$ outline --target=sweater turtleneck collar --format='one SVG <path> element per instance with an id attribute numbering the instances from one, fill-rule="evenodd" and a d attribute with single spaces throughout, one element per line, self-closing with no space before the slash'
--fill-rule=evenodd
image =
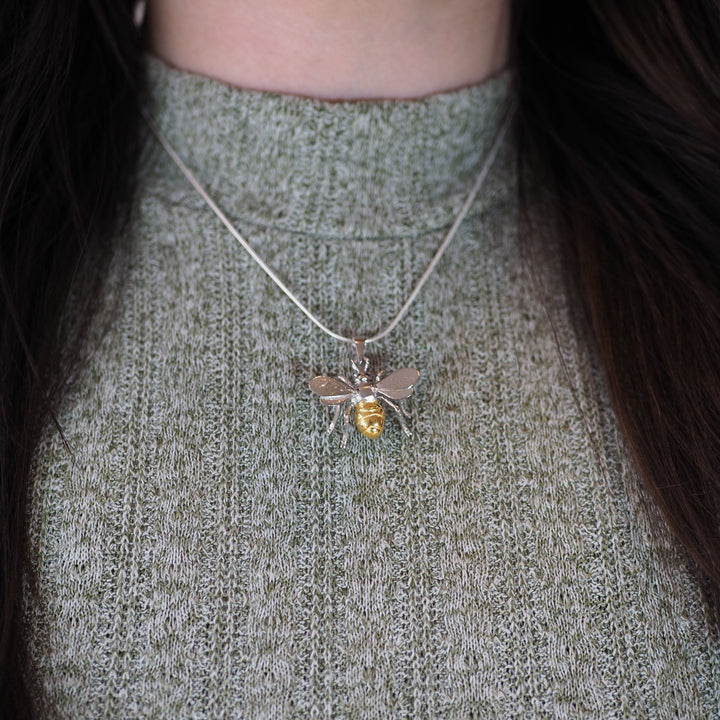
<path id="1" fill-rule="evenodd" d="M 258 228 L 274 228 L 336 238 L 381 238 L 435 230 L 451 223 L 464 200 L 505 115 L 513 91 L 511 69 L 507 69 L 478 85 L 414 100 L 330 101 L 236 88 L 219 81 L 174 69 L 157 59 L 148 56 L 150 109 L 163 133 L 219 205 L 235 219 Z M 488 182 L 475 203 L 480 210 L 498 190 L 497 183 Z"/>

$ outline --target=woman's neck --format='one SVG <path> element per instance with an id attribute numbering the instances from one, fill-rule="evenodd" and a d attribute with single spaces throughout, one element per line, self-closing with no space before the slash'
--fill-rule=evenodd
<path id="1" fill-rule="evenodd" d="M 267 90 L 329 99 L 414 98 L 481 82 L 501 69 L 507 64 L 510 0 L 203 0 L 149 0 L 147 19 L 149 50 L 173 66 L 250 89 Z"/>

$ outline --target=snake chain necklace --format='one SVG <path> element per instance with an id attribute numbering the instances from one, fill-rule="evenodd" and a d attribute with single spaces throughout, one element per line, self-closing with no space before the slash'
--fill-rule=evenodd
<path id="1" fill-rule="evenodd" d="M 341 445 L 346 445 L 353 409 L 357 428 L 366 437 L 376 439 L 382 434 L 385 426 L 385 413 L 384 404 L 393 410 L 404 433 L 410 437 L 411 433 L 405 419 L 409 414 L 401 402 L 412 395 L 421 373 L 413 368 L 402 368 L 386 374 L 371 372 L 369 359 L 365 354 L 365 346 L 378 341 L 390 334 L 402 319 L 432 273 L 471 207 L 491 168 L 514 116 L 515 108 L 514 104 L 509 110 L 488 152 L 478 176 L 453 224 L 438 247 L 428 265 L 404 303 L 395 316 L 384 329 L 371 336 L 344 336 L 331 330 L 308 308 L 264 261 L 243 237 L 209 195 L 170 144 L 151 117 L 145 114 L 145 119 L 156 138 L 193 187 L 241 246 L 280 289 L 317 327 L 332 338 L 350 345 L 354 355 L 349 376 L 318 376 L 309 381 L 309 386 L 323 405 L 335 407 L 334 416 L 327 430 L 328 435 L 332 433 L 344 411 L 344 428 Z"/>

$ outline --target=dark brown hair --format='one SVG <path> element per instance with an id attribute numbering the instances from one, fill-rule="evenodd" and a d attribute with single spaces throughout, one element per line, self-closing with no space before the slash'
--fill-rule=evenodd
<path id="1" fill-rule="evenodd" d="M 0 349 L 0 588 L 2 603 L 0 614 L 0 717 L 26 717 L 30 707 L 21 674 L 23 645 L 18 622 L 23 563 L 26 491 L 33 450 L 43 423 L 49 419 L 59 383 L 58 351 L 60 344 L 62 310 L 87 248 L 101 246 L 128 195 L 134 173 L 139 124 L 137 100 L 126 73 L 141 87 L 141 43 L 133 21 L 133 0 L 4 0 L 0 5 Z M 95 276 L 84 273 L 86 298 L 101 279 L 101 271 Z M 72 339 L 63 338 L 63 348 L 71 352 Z"/>
<path id="2" fill-rule="evenodd" d="M 581 298 L 621 426 L 640 472 L 673 530 L 697 564 L 713 595 L 720 589 L 720 207 L 720 62 L 714 48 L 720 35 L 720 12 L 716 0 L 640 0 L 628 4 L 616 0 L 514 1 L 513 57 L 520 103 L 519 122 L 520 175 L 549 188 L 547 213 L 557 217 L 570 288 Z M 88 247 L 101 247 L 132 187 L 140 128 L 136 92 L 142 85 L 141 38 L 133 23 L 132 0 L 5 0 L 0 6 L 0 441 L 0 586 L 3 590 L 0 635 L 0 690 L 3 716 L 25 717 L 30 707 L 20 672 L 23 645 L 18 626 L 24 540 L 25 499 L 34 445 L 59 393 L 57 351 L 78 341 L 60 335 L 62 311 L 70 289 L 86 296 L 103 275 L 85 275 L 81 288 L 74 282 Z"/>
<path id="3" fill-rule="evenodd" d="M 521 126 L 521 172 L 528 169 L 548 187 L 561 233 L 568 279 L 583 302 L 589 327 L 602 362 L 617 416 L 640 473 L 672 529 L 707 577 L 711 600 L 720 587 L 720 198 L 720 56 L 717 51 L 720 34 L 720 5 L 716 2 L 661 0 L 597 0 L 533 3 L 518 3 L 516 57 Z"/>

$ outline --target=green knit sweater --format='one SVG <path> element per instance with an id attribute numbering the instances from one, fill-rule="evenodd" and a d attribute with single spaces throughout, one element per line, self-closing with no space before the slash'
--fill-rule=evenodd
<path id="1" fill-rule="evenodd" d="M 145 144 L 131 226 L 119 234 L 103 297 L 98 297 L 82 377 L 67 392 L 58 416 L 71 450 L 50 426 L 38 448 L 31 492 L 25 614 L 29 651 L 28 673 L 50 716 L 74 718 L 720 718 L 720 651 L 688 559 L 671 538 L 626 457 L 597 362 L 574 329 L 576 311 L 564 297 L 554 248 L 538 253 L 531 266 L 517 244 L 516 149 L 510 135 L 459 233 L 398 329 L 368 352 L 379 367 L 417 367 L 423 375 L 410 402 L 412 438 L 406 438 L 390 410 L 384 435 L 373 442 L 352 429 L 346 448 L 325 431 L 331 415 L 307 387 L 311 376 L 349 371 L 349 349 L 316 329 L 248 257 L 150 136 Z M 323 322 L 341 333 L 373 333 L 395 316 L 458 212 L 494 137 L 513 90 L 511 70 L 473 87 L 416 101 L 330 102 L 241 90 L 149 62 L 152 110 L 167 137 L 252 245 Z"/>

